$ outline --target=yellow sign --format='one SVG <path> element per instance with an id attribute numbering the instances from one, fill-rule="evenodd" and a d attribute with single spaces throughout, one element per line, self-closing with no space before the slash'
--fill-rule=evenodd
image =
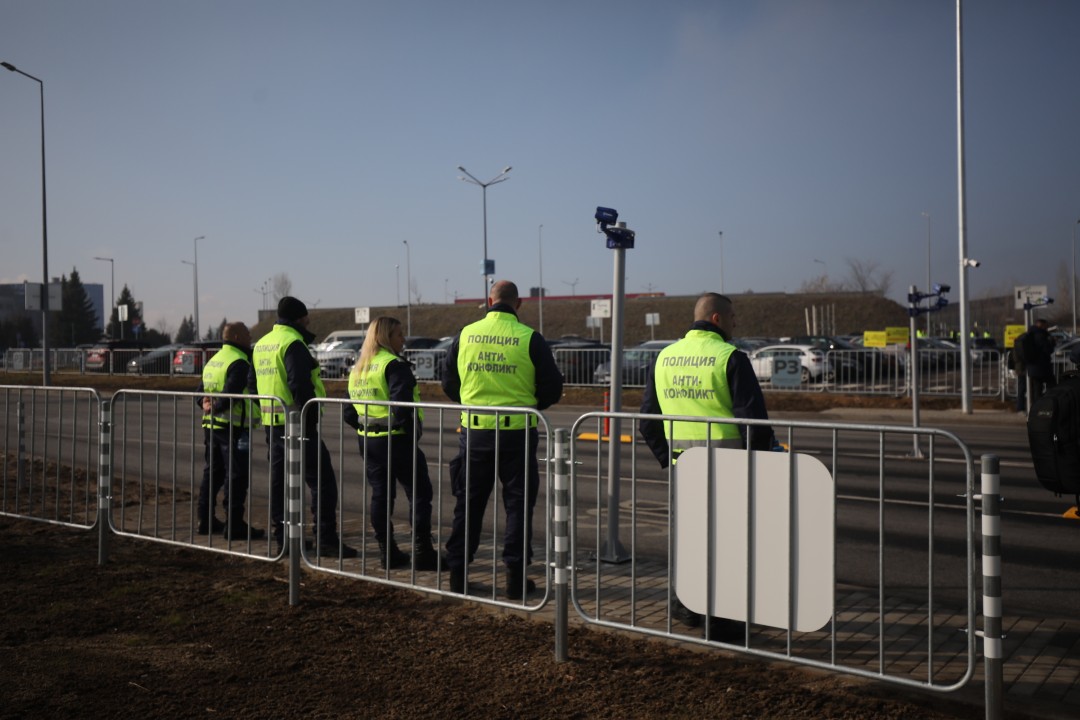
<path id="1" fill-rule="evenodd" d="M 908 344 L 909 340 L 909 327 L 887 327 L 885 331 L 887 336 L 887 344 Z"/>
<path id="2" fill-rule="evenodd" d="M 1014 347 L 1015 339 L 1026 331 L 1025 325 L 1008 325 L 1005 327 L 1004 342 L 1005 349 Z"/>
<path id="3" fill-rule="evenodd" d="M 888 344 L 887 339 L 887 333 L 884 331 L 864 331 L 863 343 L 864 347 L 883 348 Z"/>

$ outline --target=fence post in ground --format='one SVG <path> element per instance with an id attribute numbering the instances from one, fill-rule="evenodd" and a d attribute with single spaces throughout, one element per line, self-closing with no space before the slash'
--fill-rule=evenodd
<path id="1" fill-rule="evenodd" d="M 570 548 L 569 527 L 569 503 L 570 491 L 568 430 L 564 428 L 555 429 L 555 439 L 553 456 L 554 470 L 554 507 L 553 526 L 554 548 L 555 632 L 555 661 L 564 663 L 568 658 L 567 640 L 568 634 L 568 613 Z"/>
<path id="2" fill-rule="evenodd" d="M 289 566 L 289 605 L 299 604 L 300 569 L 302 546 L 301 518 L 302 508 L 301 479 L 301 462 L 302 458 L 300 413 L 296 411 L 289 411 L 287 421 L 285 442 L 286 446 L 286 472 L 285 545 Z"/>
<path id="3" fill-rule="evenodd" d="M 985 717 L 989 720 L 1001 720 L 1003 711 L 1003 652 L 1001 584 L 1000 489 L 999 457 L 986 453 L 981 459 L 982 555 L 983 593 L 983 629 L 981 633 L 983 640 L 985 693 Z"/>
<path id="4" fill-rule="evenodd" d="M 112 404 L 110 400 L 102 400 L 100 404 L 99 433 L 98 496 L 98 509 L 97 522 L 99 546 L 98 551 L 98 565 L 102 566 L 107 562 L 109 545 L 111 507 L 112 445 L 111 441 L 112 435 Z"/>

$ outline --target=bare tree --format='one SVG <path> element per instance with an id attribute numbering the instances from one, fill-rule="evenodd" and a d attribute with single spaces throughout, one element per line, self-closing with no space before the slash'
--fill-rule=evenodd
<path id="1" fill-rule="evenodd" d="M 799 288 L 799 293 L 825 293 L 838 292 L 844 289 L 842 283 L 835 282 L 830 279 L 826 273 L 803 282 Z"/>
<path id="2" fill-rule="evenodd" d="M 279 301 L 284 297 L 291 295 L 292 291 L 292 284 L 286 272 L 275 274 L 271 280 L 271 286 L 273 298 L 275 303 Z"/>
<path id="3" fill-rule="evenodd" d="M 880 270 L 877 261 L 847 258 L 846 263 L 848 267 L 848 277 L 846 285 L 851 290 L 863 292 L 871 292 L 886 296 L 891 286 L 893 271 Z"/>

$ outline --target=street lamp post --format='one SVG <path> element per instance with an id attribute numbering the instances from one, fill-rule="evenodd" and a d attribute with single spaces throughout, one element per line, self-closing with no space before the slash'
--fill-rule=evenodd
<path id="1" fill-rule="evenodd" d="M 201 239 L 205 239 L 205 236 L 199 236 L 194 239 L 195 250 L 194 261 L 188 261 L 184 260 L 180 261 L 193 267 L 194 306 L 194 315 L 193 320 L 195 328 L 195 339 L 197 342 L 200 338 L 201 329 L 199 318 L 198 272 L 197 257 L 197 242 Z"/>
<path id="2" fill-rule="evenodd" d="M 933 286 L 931 279 L 931 217 L 929 211 L 920 213 L 926 218 L 927 224 L 927 263 L 926 292 L 930 292 Z M 931 320 L 930 313 L 926 313 L 926 334 L 928 338 L 932 335 L 931 328 Z"/>
<path id="3" fill-rule="evenodd" d="M 94 257 L 95 260 L 102 261 L 106 261 L 110 263 L 110 292 L 112 299 L 112 313 L 115 314 L 115 304 L 116 300 L 115 291 L 114 258 L 108 257 Z M 115 340 L 115 327 L 114 327 L 111 319 L 112 315 L 110 315 L 110 330 L 111 328 L 110 338 Z"/>
<path id="4" fill-rule="evenodd" d="M 412 335 L 411 328 L 411 257 L 410 248 L 407 240 L 402 240 L 403 244 L 405 245 L 407 257 L 407 276 L 406 280 L 407 290 L 407 330 L 406 334 L 410 336 Z"/>
<path id="5" fill-rule="evenodd" d="M 1072 265 L 1070 295 L 1072 305 L 1073 327 L 1073 335 L 1076 336 L 1077 332 L 1077 309 L 1076 286 L 1076 253 L 1077 233 L 1080 228 L 1080 218 L 1074 228 L 1072 250 Z"/>
<path id="6" fill-rule="evenodd" d="M 508 180 L 507 174 L 511 171 L 512 167 L 508 166 L 503 169 L 500 174 L 486 182 L 482 182 L 470 173 L 462 166 L 458 166 L 458 170 L 464 173 L 465 177 L 459 177 L 460 180 L 477 185 L 482 188 L 483 202 L 483 271 L 484 283 L 483 300 L 486 306 L 488 299 L 488 280 L 489 276 L 488 268 L 487 222 L 486 201 L 486 191 L 489 186 Z"/>
<path id="7" fill-rule="evenodd" d="M 400 265 L 395 263 L 396 298 L 395 307 L 400 307 L 400 275 L 399 271 Z"/>
<path id="8" fill-rule="evenodd" d="M 723 231 L 718 231 L 720 256 L 719 289 L 720 295 L 724 294 L 724 274 L 723 251 Z"/>
<path id="9" fill-rule="evenodd" d="M 50 373 L 48 331 L 48 287 L 49 281 L 48 270 L 47 215 L 46 184 L 44 101 L 44 86 L 42 80 L 19 69 L 7 62 L 0 62 L 1 66 L 39 83 L 40 111 L 42 210 L 42 242 L 43 264 L 43 281 L 41 295 L 42 326 L 43 372 L 43 385 L 47 387 L 50 383 Z"/>
<path id="10" fill-rule="evenodd" d="M 543 224 L 540 224 L 538 230 L 538 257 L 539 279 L 539 297 L 538 301 L 539 305 L 539 332 L 543 336 L 543 300 L 544 292 L 542 268 L 542 234 Z"/>

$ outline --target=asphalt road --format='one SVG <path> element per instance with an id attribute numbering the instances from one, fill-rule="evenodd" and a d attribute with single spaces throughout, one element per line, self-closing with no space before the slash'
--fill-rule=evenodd
<path id="1" fill-rule="evenodd" d="M 883 430 L 884 425 L 911 427 L 910 412 L 845 410 L 805 415 L 775 413 L 779 434 L 797 452 L 811 454 L 836 473 L 837 581 L 876 589 L 880 580 L 888 593 L 925 597 L 931 577 L 936 602 L 962 602 L 967 571 L 967 519 L 965 497 L 969 470 L 962 451 L 948 437 L 935 437 L 932 458 L 914 458 L 911 435 Z M 993 411 L 966 417 L 957 411 L 923 412 L 922 425 L 950 431 L 967 444 L 976 463 L 970 473 L 978 493 L 980 455 L 991 452 L 1001 457 L 1004 611 L 1065 618 L 1075 615 L 1075 589 L 1080 586 L 1080 522 L 1061 518 L 1072 499 L 1056 498 L 1037 484 L 1028 454 L 1022 417 Z M 114 471 L 127 482 L 142 481 L 152 487 L 196 487 L 202 470 L 202 441 L 193 403 L 183 396 L 130 396 L 117 406 L 113 433 L 117 448 Z M 668 479 L 643 444 L 621 445 L 620 540 L 643 557 L 666 557 L 668 530 Z M 62 413 L 55 403 L 36 402 L 26 412 L 37 432 L 27 434 L 28 453 L 60 458 L 61 464 L 96 465 L 96 417 L 92 406 L 69 392 Z M 579 555 L 598 552 L 597 539 L 606 538 L 607 446 L 579 438 L 575 446 Z M 351 429 L 338 429 L 335 406 L 327 411 L 324 435 L 342 486 L 342 518 L 364 528 L 367 509 L 360 461 Z M 436 524 L 448 527 L 453 507 L 447 465 L 457 451 L 456 411 L 429 411 L 422 443 L 436 487 Z M 268 485 L 264 443 L 257 432 L 252 451 L 252 510 L 264 512 Z M 0 404 L 0 432 L 6 452 L 15 452 L 14 410 L 7 400 Z M 553 428 L 568 428 L 590 408 L 556 407 L 545 414 Z M 497 496 L 489 508 L 485 524 L 501 536 L 504 519 Z M 858 424 L 875 430 L 783 427 L 784 423 Z M 407 504 L 400 498 L 395 515 L 399 530 L 407 527 Z M 544 493 L 534 518 L 545 518 Z M 930 522 L 933 526 L 933 559 L 930 563 Z M 925 456 L 932 452 L 925 438 L 920 447 Z M 580 429 L 595 430 L 595 419 Z"/>

